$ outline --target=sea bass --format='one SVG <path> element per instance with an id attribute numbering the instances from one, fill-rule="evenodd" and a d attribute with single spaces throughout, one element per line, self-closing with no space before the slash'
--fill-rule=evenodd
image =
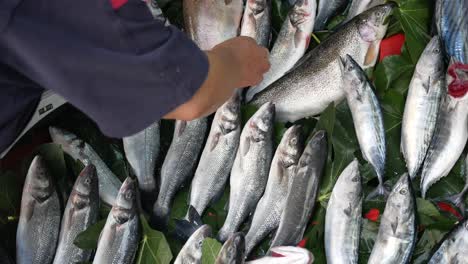
<path id="1" fill-rule="evenodd" d="M 121 185 L 120 181 L 114 173 L 109 168 L 89 144 L 85 142 L 72 133 L 55 127 L 50 127 L 49 129 L 50 135 L 54 143 L 60 144 L 64 152 L 71 156 L 74 160 L 79 160 L 85 167 L 91 164 L 95 166 L 97 171 L 99 186 L 99 194 L 101 199 L 106 203 L 110 205 L 113 205 L 119 189 Z"/>
<path id="2" fill-rule="evenodd" d="M 55 254 L 60 229 L 61 209 L 60 203 L 57 191 L 45 162 L 41 156 L 36 156 L 33 160 L 28 171 L 23 189 L 20 214 L 16 237 L 16 263 L 21 264 L 42 263 L 47 264 L 51 263 Z"/>
<path id="3" fill-rule="evenodd" d="M 346 263 L 358 263 L 360 234 L 362 218 L 362 207 L 363 195 L 360 175 L 358 166 L 358 162 L 355 158 L 343 171 L 336 182 L 327 206 L 325 222 L 325 247 L 327 262 L 331 264 Z"/>
<path id="4" fill-rule="evenodd" d="M 294 70 L 290 72 L 266 89 L 254 96 L 252 104 L 259 106 L 269 101 L 276 105 L 277 121 L 294 121 L 319 114 L 332 102 L 340 102 L 345 96 L 342 86 L 342 74 L 340 68 L 340 56 L 350 55 L 365 69 L 375 66 L 381 39 L 385 36 L 387 27 L 387 19 L 396 4 L 390 3 L 375 7 L 360 15 L 342 27 L 305 56 Z"/>
<path id="5" fill-rule="evenodd" d="M 217 239 L 223 242 L 227 240 L 230 235 L 238 230 L 240 226 L 254 210 L 265 189 L 273 153 L 273 138 L 275 109 L 274 105 L 270 103 L 266 103 L 251 117 L 242 130 L 240 143 L 231 172 L 230 183 L 230 193 L 228 214 L 223 226 L 220 230 Z"/>
<path id="6" fill-rule="evenodd" d="M 354 125 L 356 133 L 363 157 L 367 161 L 371 164 L 379 179 L 379 187 L 373 193 L 369 194 L 369 198 L 379 195 L 386 195 L 387 192 L 384 186 L 384 173 L 386 157 L 386 152 L 385 131 L 382 114 L 379 102 L 373 91 L 373 87 L 367 78 L 365 73 L 351 56 L 347 55 L 342 59 L 343 81 L 343 86 L 346 96 L 348 105 L 351 111 Z"/>
<path id="7" fill-rule="evenodd" d="M 388 198 L 384 212 L 381 219 L 379 230 L 373 249 L 368 262 L 370 264 L 410 263 L 412 254 L 416 241 L 417 230 L 416 221 L 416 202 L 409 175 L 405 173 L 400 178 L 393 188 Z"/>
<path id="8" fill-rule="evenodd" d="M 272 248 L 272 252 L 282 256 L 276 257 L 269 256 L 258 259 L 251 261 L 245 263 L 249 264 L 312 264 L 314 261 L 314 257 L 311 252 L 306 249 L 297 247 L 287 246 L 282 247 L 278 247 Z"/>
<path id="9" fill-rule="evenodd" d="M 116 201 L 109 214 L 105 225 L 101 233 L 93 263 L 98 264 L 106 263 L 121 264 L 133 263 L 134 258 L 139 245 L 140 229 L 139 217 L 136 197 L 137 193 L 137 182 L 129 176 L 124 182 L 117 196 Z"/>
<path id="10" fill-rule="evenodd" d="M 311 140 L 307 144 L 300 158 L 294 175 L 288 191 L 288 195 L 286 201 L 286 205 L 295 205 L 293 206 L 286 206 L 281 217 L 279 227 L 271 244 L 271 248 L 279 246 L 294 246 L 298 244 L 302 238 L 313 211 L 317 195 L 321 177 L 325 166 L 325 162 L 327 158 L 327 145 L 326 132 L 322 130 L 315 133 Z"/>
<path id="11" fill-rule="evenodd" d="M 229 239 L 225 242 L 219 253 L 215 262 L 215 264 L 243 264 L 245 261 L 245 238 L 243 233 L 239 232 L 231 235 Z"/>
<path id="12" fill-rule="evenodd" d="M 247 92 L 245 100 L 250 101 L 254 95 L 258 93 L 280 78 L 294 66 L 304 54 L 309 46 L 310 38 L 313 29 L 315 18 L 315 14 L 317 5 L 316 0 L 297 0 L 284 21 L 274 45 L 269 56 L 271 67 L 268 72 L 264 76 L 263 81 L 259 84 L 250 88 Z"/>
<path id="13" fill-rule="evenodd" d="M 457 225 L 446 235 L 442 241 L 438 246 L 427 264 L 460 264 L 465 263 L 468 259 L 468 217 Z"/>
<path id="14" fill-rule="evenodd" d="M 196 231 L 192 235 L 188 240 L 180 251 L 174 263 L 175 264 L 201 264 L 202 252 L 202 248 L 204 239 L 211 236 L 212 232 L 211 227 L 207 225 L 203 225 Z"/>
<path id="15" fill-rule="evenodd" d="M 412 179 L 416 177 L 419 170 L 422 165 L 434 133 L 437 117 L 439 111 L 442 94 L 445 92 L 445 72 L 441 44 L 438 36 L 434 36 L 426 47 L 417 64 L 409 87 L 402 123 L 402 128 L 401 151 L 405 159 L 409 174 Z"/>
<path id="16" fill-rule="evenodd" d="M 387 0 L 352 0 L 347 16 L 344 22 L 345 24 L 348 20 L 349 21 L 358 15 L 367 10 L 378 5 L 384 4 Z"/>
<path id="17" fill-rule="evenodd" d="M 97 222 L 99 215 L 99 185 L 95 167 L 88 164 L 80 174 L 76 180 L 74 186 L 67 203 L 63 216 L 60 232 L 59 241 L 53 264 L 74 263 L 79 263 L 89 261 L 93 250 L 84 250 L 76 246 L 74 242 L 78 234 L 84 231 Z"/>
<path id="18" fill-rule="evenodd" d="M 271 166 L 265 191 L 257 206 L 253 215 L 253 219 L 246 237 L 246 256 L 250 254 L 255 246 L 259 244 L 267 235 L 278 227 L 282 213 L 286 205 L 286 200 L 289 187 L 295 176 L 296 169 L 298 162 L 303 150 L 303 141 L 302 128 L 297 125 L 291 127 L 285 132 L 272 160 Z"/>
<path id="19" fill-rule="evenodd" d="M 153 207 L 153 212 L 151 221 L 152 225 L 161 230 L 165 229 L 169 220 L 170 210 L 174 196 L 184 183 L 188 181 L 194 170 L 203 145 L 208 124 L 207 118 L 202 118 L 191 121 L 176 121 L 173 139 L 161 169 L 161 184 L 158 197 Z"/>
<path id="20" fill-rule="evenodd" d="M 314 31 L 317 31 L 324 30 L 329 21 L 335 16 L 339 14 L 341 12 L 347 7 L 349 0 L 320 0 L 319 3 L 317 16 L 315 24 Z"/>
<path id="21" fill-rule="evenodd" d="M 244 14 L 243 16 L 240 35 L 250 37 L 256 40 L 257 44 L 268 48 L 271 35 L 272 19 L 272 7 L 271 0 L 248 0 L 246 3 Z"/>

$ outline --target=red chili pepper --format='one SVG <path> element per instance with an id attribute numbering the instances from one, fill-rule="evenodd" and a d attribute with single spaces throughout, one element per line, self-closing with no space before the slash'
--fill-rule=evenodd
<path id="1" fill-rule="evenodd" d="M 111 4 L 113 9 L 116 10 L 117 10 L 129 1 L 127 0 L 111 0 Z"/>
<path id="2" fill-rule="evenodd" d="M 380 46 L 380 54 L 379 61 L 382 61 L 385 57 L 393 55 L 401 55 L 402 51 L 401 52 L 404 43 L 405 41 L 405 35 L 401 33 L 400 33 L 387 38 L 382 40 Z"/>
<path id="3" fill-rule="evenodd" d="M 463 218 L 463 217 L 451 204 L 443 202 L 438 202 L 437 205 L 441 211 L 447 212 L 453 215 L 459 219 L 460 220 L 464 219 Z"/>
<path id="4" fill-rule="evenodd" d="M 377 222 L 380 215 L 380 211 L 378 209 L 374 208 L 370 209 L 365 215 L 365 218 L 371 221 L 376 222 Z"/>
<path id="5" fill-rule="evenodd" d="M 305 238 L 301 240 L 297 245 L 297 247 L 305 248 L 307 242 L 307 238 Z"/>

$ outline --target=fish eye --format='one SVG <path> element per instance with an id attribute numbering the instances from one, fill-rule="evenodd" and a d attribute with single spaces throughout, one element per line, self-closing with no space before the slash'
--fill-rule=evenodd
<path id="1" fill-rule="evenodd" d="M 439 48 L 435 48 L 437 49 L 434 49 L 434 53 L 439 54 L 440 53 L 440 49 Z"/>
<path id="2" fill-rule="evenodd" d="M 356 176 L 352 178 L 352 182 L 358 182 L 359 179 L 358 176 Z"/>
<path id="3" fill-rule="evenodd" d="M 297 138 L 293 138 L 291 141 L 291 143 L 295 145 L 296 143 L 297 145 Z"/>
<path id="4" fill-rule="evenodd" d="M 132 199 L 133 197 L 133 193 L 132 192 L 128 192 L 125 194 L 125 198 L 128 200 Z"/>
<path id="5" fill-rule="evenodd" d="M 91 179 L 90 178 L 86 178 L 84 181 L 85 184 L 89 185 L 91 183 Z"/>
<path id="6" fill-rule="evenodd" d="M 197 245 L 199 248 L 202 248 L 203 244 L 203 240 L 200 240 Z"/>
<path id="7" fill-rule="evenodd" d="M 408 193 L 406 192 L 408 192 L 406 188 L 405 189 L 401 189 L 400 192 L 400 194 L 404 195 Z"/>

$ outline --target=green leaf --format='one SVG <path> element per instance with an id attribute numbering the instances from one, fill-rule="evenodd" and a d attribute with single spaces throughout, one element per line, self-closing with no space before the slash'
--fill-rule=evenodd
<path id="1" fill-rule="evenodd" d="M 421 215 L 429 216 L 432 217 L 436 217 L 440 216 L 440 212 L 438 210 L 435 205 L 428 201 L 418 197 L 416 200 L 418 213 Z"/>
<path id="2" fill-rule="evenodd" d="M 19 211 L 21 200 L 22 190 L 20 181 L 19 183 L 19 178 L 17 174 L 11 171 L 5 172 L 0 172 L 0 225 L 6 224 L 11 221 L 9 219 L 15 218 L 19 218 L 20 209 Z"/>
<path id="3" fill-rule="evenodd" d="M 102 219 L 95 224 L 91 226 L 86 230 L 77 235 L 77 236 L 74 241 L 74 244 L 78 247 L 82 249 L 96 249 L 97 247 L 100 234 L 105 225 L 107 219 Z"/>
<path id="4" fill-rule="evenodd" d="M 412 263 L 417 264 L 427 263 L 433 248 L 438 244 L 441 239 L 442 239 L 446 232 L 442 232 L 438 230 L 432 229 L 426 229 L 423 233 L 416 245 L 415 249 L 412 256 L 413 260 Z"/>
<path id="5" fill-rule="evenodd" d="M 367 261 L 371 253 L 376 240 L 379 228 L 378 224 L 367 219 L 363 219 L 362 221 L 361 236 L 359 248 L 359 263 L 367 263 Z"/>
<path id="6" fill-rule="evenodd" d="M 222 247 L 222 244 L 220 243 L 215 239 L 210 238 L 206 238 L 203 242 L 202 253 L 202 259 L 201 263 L 205 264 L 214 264 L 219 253 Z"/>
<path id="7" fill-rule="evenodd" d="M 169 264 L 173 257 L 173 256 L 167 241 L 163 233 L 157 231 L 150 228 L 144 215 L 141 215 L 140 218 L 143 230 L 143 237 L 141 242 L 137 259 L 135 264 Z"/>

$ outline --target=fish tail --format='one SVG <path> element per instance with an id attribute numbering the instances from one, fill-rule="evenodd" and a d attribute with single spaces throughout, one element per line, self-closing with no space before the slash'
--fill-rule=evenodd
<path id="1" fill-rule="evenodd" d="M 366 200 L 371 200 L 376 199 L 374 198 L 381 196 L 385 198 L 383 199 L 387 199 L 387 198 L 389 194 L 389 190 L 385 187 L 383 183 L 379 183 L 379 185 L 377 188 L 370 192 L 366 198 Z"/>
<path id="2" fill-rule="evenodd" d="M 224 226 L 219 230 L 217 237 L 217 240 L 221 242 L 222 243 L 224 243 L 229 237 L 233 232 L 232 232 L 229 230 Z"/>
<path id="3" fill-rule="evenodd" d="M 463 191 L 459 193 L 448 197 L 446 199 L 448 202 L 454 205 L 459 209 L 462 214 L 464 214 L 465 210 L 465 203 L 464 198 L 466 193 L 467 192 Z"/>
<path id="4" fill-rule="evenodd" d="M 165 206 L 162 206 L 156 202 L 154 205 L 150 219 L 150 222 L 151 226 L 157 230 L 161 231 L 165 231 L 167 228 L 169 222 L 170 212 L 170 208 Z"/>
<path id="5" fill-rule="evenodd" d="M 203 225 L 203 223 L 201 217 L 193 206 L 190 205 L 186 216 L 185 219 L 179 219 L 175 220 L 175 229 L 174 234 L 176 238 L 182 241 L 184 241 L 188 239 L 195 231 Z"/>

